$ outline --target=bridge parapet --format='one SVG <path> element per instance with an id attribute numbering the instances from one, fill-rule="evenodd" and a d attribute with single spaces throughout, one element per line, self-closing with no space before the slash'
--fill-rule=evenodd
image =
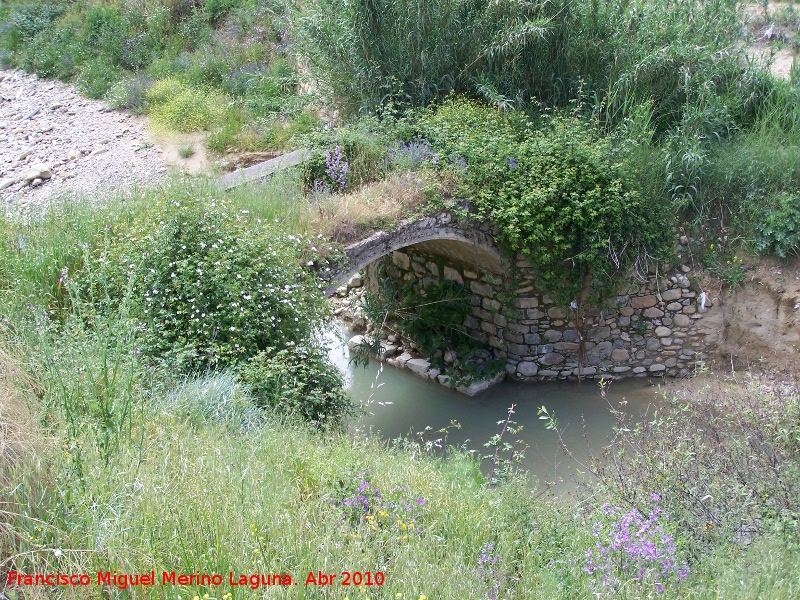
<path id="1" fill-rule="evenodd" d="M 380 258 L 402 248 L 426 242 L 443 241 L 456 242 L 459 250 L 453 252 L 461 255 L 464 262 L 477 261 L 478 266 L 493 271 L 502 270 L 507 262 L 495 241 L 497 230 L 490 222 L 473 219 L 465 219 L 445 210 L 434 215 L 402 221 L 393 231 L 380 231 L 363 240 L 350 245 L 344 249 L 346 260 L 333 271 L 324 290 L 327 295 L 331 294 L 354 274 Z"/>

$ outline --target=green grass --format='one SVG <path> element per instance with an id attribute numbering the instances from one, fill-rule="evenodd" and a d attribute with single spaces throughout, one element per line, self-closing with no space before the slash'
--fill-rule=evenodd
<path id="1" fill-rule="evenodd" d="M 755 386 L 726 397 L 725 419 L 703 416 L 712 405 L 683 405 L 653 421 L 644 434 L 633 428 L 619 430 L 626 448 L 637 448 L 639 469 L 630 468 L 572 498 L 534 497 L 523 478 L 514 477 L 495 487 L 488 485 L 477 460 L 456 450 L 434 456 L 413 440 L 395 446 L 374 438 L 321 430 L 259 408 L 233 369 L 182 373 L 139 352 L 140 327 L 129 319 L 137 299 L 129 295 L 110 305 L 102 292 L 118 285 L 113 264 L 105 268 L 95 260 L 106 244 L 158 217 L 161 204 L 206 194 L 202 184 L 176 181 L 170 186 L 97 207 L 77 201 L 53 208 L 39 220 L 2 222 L 0 253 L 0 492 L 3 519 L 0 531 L 0 582 L 11 569 L 28 573 L 117 571 L 121 573 L 222 573 L 224 586 L 150 587 L 131 592 L 140 598 L 234 597 L 415 599 L 522 598 L 656 597 L 654 590 L 625 574 L 615 591 L 597 589 L 594 578 L 584 571 L 585 552 L 596 547 L 591 528 L 603 517 L 602 503 L 642 508 L 640 498 L 656 490 L 675 517 L 662 519 L 677 541 L 676 560 L 687 560 L 691 573 L 681 585 L 669 584 L 663 598 L 792 598 L 800 581 L 800 551 L 793 512 L 778 511 L 770 498 L 792 499 L 800 483 L 795 457 L 797 392 L 787 387 L 779 397 Z M 658 469 L 671 460 L 732 503 L 731 486 L 751 499 L 746 512 L 764 526 L 744 543 L 729 530 L 706 532 L 691 510 L 696 501 L 684 492 L 678 470 L 673 478 Z M 229 201 L 246 219 L 281 220 L 283 229 L 303 232 L 297 176 L 287 172 L 261 190 L 242 188 Z M 723 440 L 736 456 L 758 465 L 749 446 L 737 445 L 739 426 L 748 427 L 747 439 L 769 439 L 780 476 L 751 474 L 748 481 L 733 478 L 709 440 Z M 326 589 L 303 585 L 308 574 L 320 572 L 383 572 L 384 586 Z M 253 590 L 227 585 L 228 574 L 289 573 L 299 586 Z M 73 277 L 91 278 L 93 294 L 79 295 L 59 282 L 66 264 Z M 699 411 L 691 417 L 712 427 L 706 438 L 684 436 L 686 410 Z M 87 588 L 57 588 L 54 597 L 108 597 L 95 584 Z M 18 600 L 30 595 L 0 584 L 3 595 Z M 357 500 L 359 493 L 368 500 L 369 514 Z"/>

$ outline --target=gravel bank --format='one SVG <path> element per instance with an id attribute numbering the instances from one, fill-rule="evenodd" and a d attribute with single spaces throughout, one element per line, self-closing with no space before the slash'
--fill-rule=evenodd
<path id="1" fill-rule="evenodd" d="M 36 208 L 61 195 L 78 192 L 99 199 L 137 183 L 152 182 L 164 176 L 167 169 L 158 149 L 149 138 L 142 123 L 130 115 L 110 110 L 105 102 L 82 97 L 73 87 L 57 81 L 43 80 L 20 71 L 0 71 L 0 198 L 6 212 Z"/>

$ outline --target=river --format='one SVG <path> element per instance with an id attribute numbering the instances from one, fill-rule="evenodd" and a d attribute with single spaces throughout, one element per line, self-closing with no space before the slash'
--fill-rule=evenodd
<path id="1" fill-rule="evenodd" d="M 540 489 L 550 482 L 557 493 L 568 492 L 576 487 L 573 478 L 575 462 L 563 455 L 555 432 L 547 430 L 538 413 L 539 407 L 545 406 L 558 420 L 565 442 L 580 461 L 591 455 L 601 455 L 615 422 L 608 405 L 619 407 L 625 401 L 625 412 L 638 417 L 654 410 L 660 402 L 659 379 L 652 381 L 646 378 L 617 381 L 609 384 L 604 399 L 597 380 L 545 382 L 528 384 L 504 381 L 473 398 L 396 368 L 372 360 L 367 368 L 350 365 L 350 353 L 345 342 L 349 333 L 343 328 L 340 334 L 326 336 L 332 359 L 344 374 L 347 387 L 354 401 L 367 406 L 367 413 L 351 424 L 351 429 L 375 434 L 389 440 L 404 436 L 414 436 L 428 427 L 437 430 L 455 421 L 461 425 L 460 429 L 450 429 L 442 445 L 465 446 L 483 455 L 493 452 L 483 446 L 503 427 L 497 423 L 506 418 L 510 406 L 515 405 L 515 413 L 511 418 L 523 427 L 518 437 L 529 445 L 521 466 L 530 473 L 533 488 Z"/>

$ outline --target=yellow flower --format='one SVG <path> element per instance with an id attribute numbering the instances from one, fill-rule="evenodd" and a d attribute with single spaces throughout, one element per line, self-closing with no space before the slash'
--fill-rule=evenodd
<path id="1" fill-rule="evenodd" d="M 427 600 L 427 596 L 423 594 L 420 594 L 419 600 Z"/>
<path id="2" fill-rule="evenodd" d="M 403 594 L 398 592 L 397 594 L 396 592 L 396 599 L 399 600 L 403 598 Z"/>
<path id="3" fill-rule="evenodd" d="M 200 600 L 199 596 L 195 595 L 193 598 L 193 600 Z"/>

